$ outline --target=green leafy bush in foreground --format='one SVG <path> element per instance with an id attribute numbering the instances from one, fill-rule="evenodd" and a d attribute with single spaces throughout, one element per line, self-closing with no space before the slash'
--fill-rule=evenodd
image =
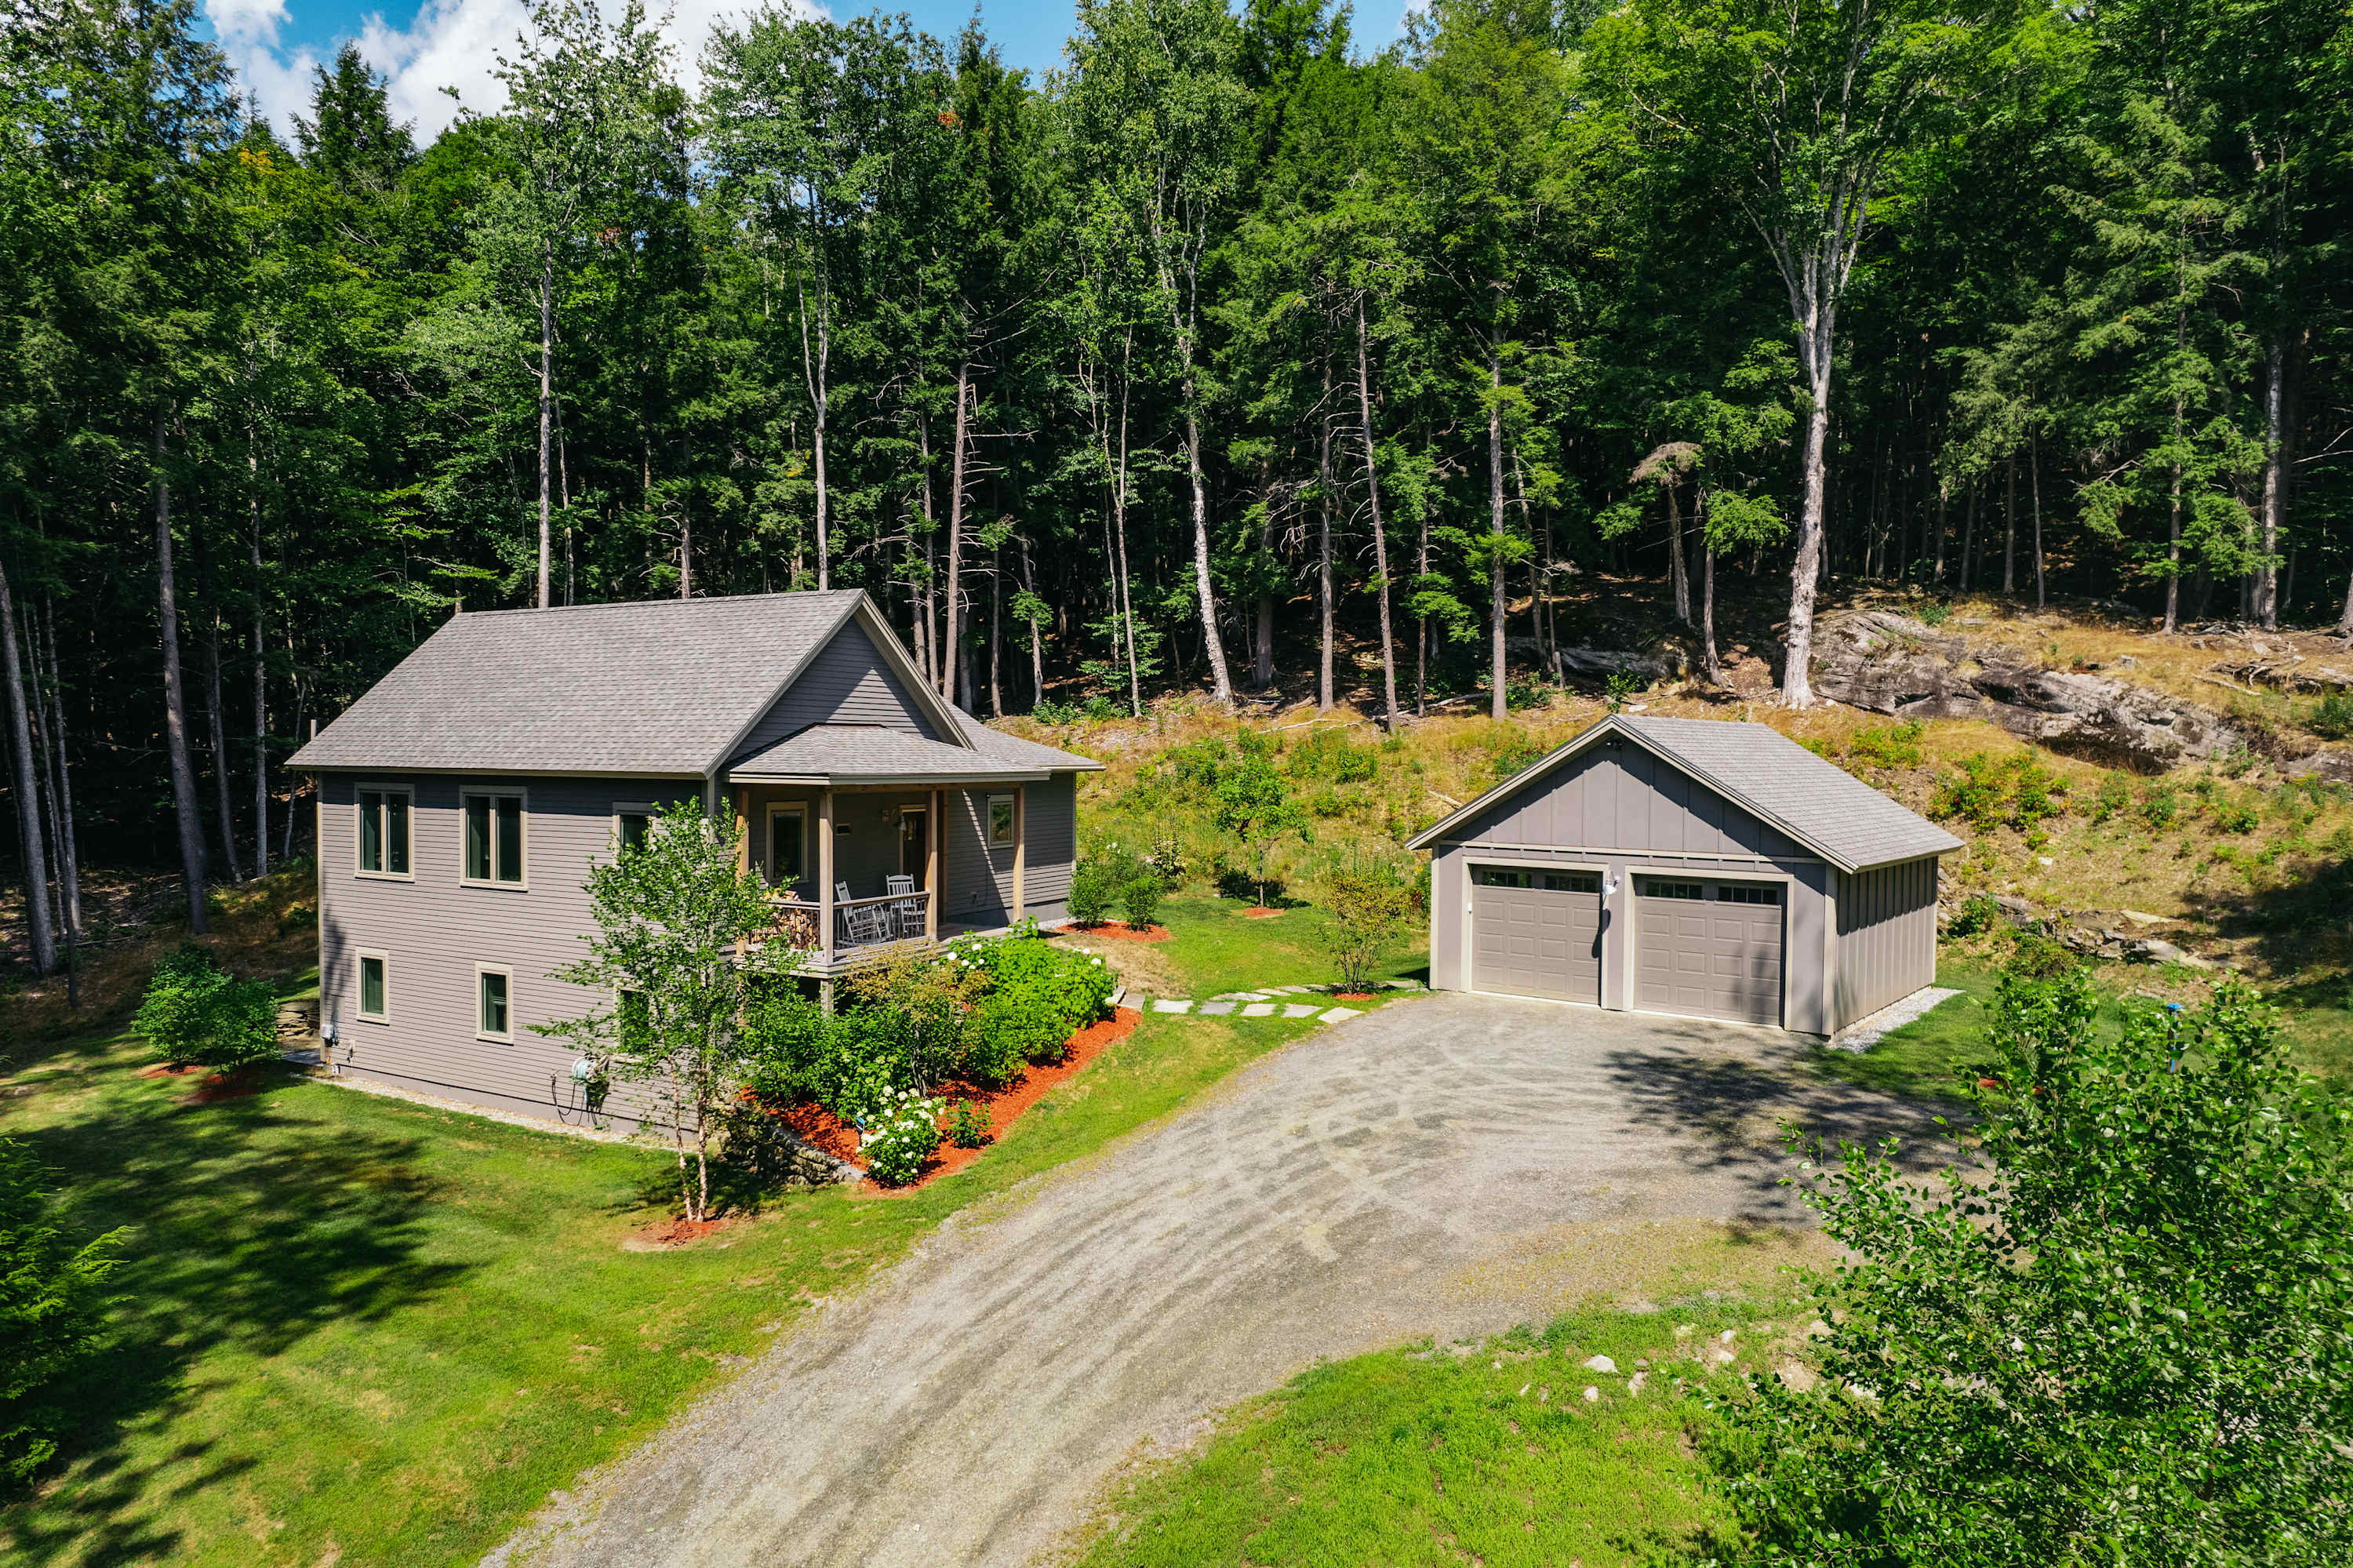
<path id="1" fill-rule="evenodd" d="M 99 1351 L 100 1331 L 100 1287 L 121 1233 L 113 1233 L 77 1248 L 60 1236 L 38 1166 L 21 1143 L 0 1138 L 0 1486 L 26 1481 L 56 1451 L 56 1436 L 69 1420 L 56 1401 L 59 1380 Z"/>
<path id="2" fill-rule="evenodd" d="M 1018 936 L 959 944 L 955 954 L 970 971 L 985 979 L 987 988 L 970 1013 L 976 1054 L 1003 1065 L 1008 1079 L 1021 1062 L 1045 1066 L 1062 1060 L 1071 1034 L 1103 1016 L 1116 984 L 1110 971 L 1097 957 L 1061 948 L 1035 936 Z"/>
<path id="3" fill-rule="evenodd" d="M 2353 1209 L 2348 1110 L 2282 1057 L 2274 1018 L 2239 981 L 2224 981 L 2201 1012 L 2136 1007 L 2114 1041 L 2094 1033 L 2095 995 L 2080 966 L 2042 964 L 2003 978 L 1988 1061 L 1965 1077 L 1982 1116 L 1973 1170 L 1924 1192 L 1908 1185 L 1888 1152 L 1792 1139 L 1811 1157 L 1809 1196 L 1854 1261 L 1810 1279 L 1827 1330 L 1815 1343 L 1820 1383 L 1808 1391 L 1761 1379 L 1729 1406 L 1728 1491 L 1764 1562 L 1788 1563 L 2332 1563 L 2353 1560 L 2353 1499 L 2342 1441 L 2353 1428 Z"/>
<path id="4" fill-rule="evenodd" d="M 188 944 L 158 962 L 133 1022 L 133 1029 L 149 1042 L 158 1060 L 175 1067 L 195 1064 L 227 1071 L 276 1056 L 276 991 L 267 980 L 237 980 L 221 969 L 208 949 Z"/>

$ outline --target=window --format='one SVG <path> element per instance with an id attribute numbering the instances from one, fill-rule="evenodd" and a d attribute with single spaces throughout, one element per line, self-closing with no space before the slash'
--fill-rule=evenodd
<path id="1" fill-rule="evenodd" d="M 1707 897 L 1704 884 L 1651 879 L 1644 882 L 1643 892 L 1647 896 L 1669 899 L 1703 901 Z"/>
<path id="2" fill-rule="evenodd" d="M 1778 905 L 1779 901 L 1779 889 L 1777 885 L 1748 884 L 1726 884 L 1717 885 L 1717 901 L 1766 906 Z"/>
<path id="3" fill-rule="evenodd" d="M 642 850 L 648 842 L 651 819 L 659 809 L 650 803 L 626 803 L 614 806 L 616 843 L 619 851 L 635 852 Z"/>
<path id="4" fill-rule="evenodd" d="M 1015 800 L 1010 796 L 990 796 L 987 800 L 988 841 L 991 846 L 1010 846 L 1014 842 Z"/>
<path id="5" fill-rule="evenodd" d="M 1599 874 L 1580 872 L 1563 873 L 1548 872 L 1543 875 L 1543 885 L 1546 890 L 1585 894 L 1598 894 L 1601 888 Z"/>
<path id="6" fill-rule="evenodd" d="M 361 874 L 405 878 L 411 876 L 411 793 L 406 788 L 369 787 L 358 792 L 358 870 Z"/>
<path id="7" fill-rule="evenodd" d="M 363 1021 L 381 1022 L 388 1022 L 386 959 L 384 954 L 364 952 L 357 956 L 358 986 L 357 1016 Z"/>
<path id="8" fill-rule="evenodd" d="M 772 885 L 788 886 L 806 879 L 807 807 L 799 803 L 787 806 L 771 806 L 768 817 L 768 842 L 766 862 Z"/>
<path id="9" fill-rule="evenodd" d="M 1514 888 L 1528 888 L 1533 885 L 1532 875 L 1528 871 L 1489 866 L 1474 867 L 1474 876 L 1477 885 Z"/>
<path id="10" fill-rule="evenodd" d="M 464 798 L 464 842 L 463 880 L 473 883 L 518 885 L 524 884 L 523 797 L 520 794 L 468 794 Z"/>
<path id="11" fill-rule="evenodd" d="M 504 1042 L 512 1041 L 511 1016 L 511 970 L 485 967 L 478 969 L 477 1038 Z"/>

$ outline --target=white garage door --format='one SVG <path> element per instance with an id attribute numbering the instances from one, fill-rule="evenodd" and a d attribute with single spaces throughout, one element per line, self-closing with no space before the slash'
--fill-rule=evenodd
<path id="1" fill-rule="evenodd" d="M 1679 878 L 1640 877 L 1637 889 L 1637 1007 L 1642 1010 L 1768 1024 L 1780 1022 L 1783 982 L 1783 912 L 1780 885 Z"/>
<path id="2" fill-rule="evenodd" d="M 1520 867 L 1478 866 L 1472 867 L 1472 988 L 1479 991 L 1597 1003 L 1599 1000 L 1600 885 L 1598 874 Z"/>

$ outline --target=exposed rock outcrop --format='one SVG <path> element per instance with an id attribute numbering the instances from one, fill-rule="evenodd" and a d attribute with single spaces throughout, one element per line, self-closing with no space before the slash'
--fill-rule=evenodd
<path id="1" fill-rule="evenodd" d="M 1817 630 L 1811 679 L 1818 693 L 1851 705 L 1905 718 L 1979 718 L 2053 749 L 2155 768 L 2221 754 L 2245 738 L 2222 715 L 2200 705 L 2099 675 L 2039 668 L 2007 648 L 1936 629 L 1915 620 L 1883 610 L 1859 610 L 1827 618 Z"/>

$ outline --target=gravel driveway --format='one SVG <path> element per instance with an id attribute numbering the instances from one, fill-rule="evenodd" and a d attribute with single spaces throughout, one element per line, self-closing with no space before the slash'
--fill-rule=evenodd
<path id="1" fill-rule="evenodd" d="M 1020 1564 L 1050 1547 L 1141 1443 L 1182 1443 L 1208 1413 L 1280 1383 L 1307 1363 L 1419 1335 L 1473 1336 L 1543 1317 L 1609 1279 L 1607 1237 L 1639 1239 L 1715 1220 L 1776 1225 L 1797 1220 L 1772 1133 L 1779 1116 L 1850 1136 L 1920 1124 L 1916 1109 L 1782 1072 L 1799 1046 L 1776 1032 L 1492 998 L 1444 995 L 1398 1003 L 1314 1035 L 1244 1070 L 1205 1100 L 940 1234 L 863 1291 L 824 1309 L 639 1450 L 585 1479 L 488 1561 L 557 1564 Z"/>

